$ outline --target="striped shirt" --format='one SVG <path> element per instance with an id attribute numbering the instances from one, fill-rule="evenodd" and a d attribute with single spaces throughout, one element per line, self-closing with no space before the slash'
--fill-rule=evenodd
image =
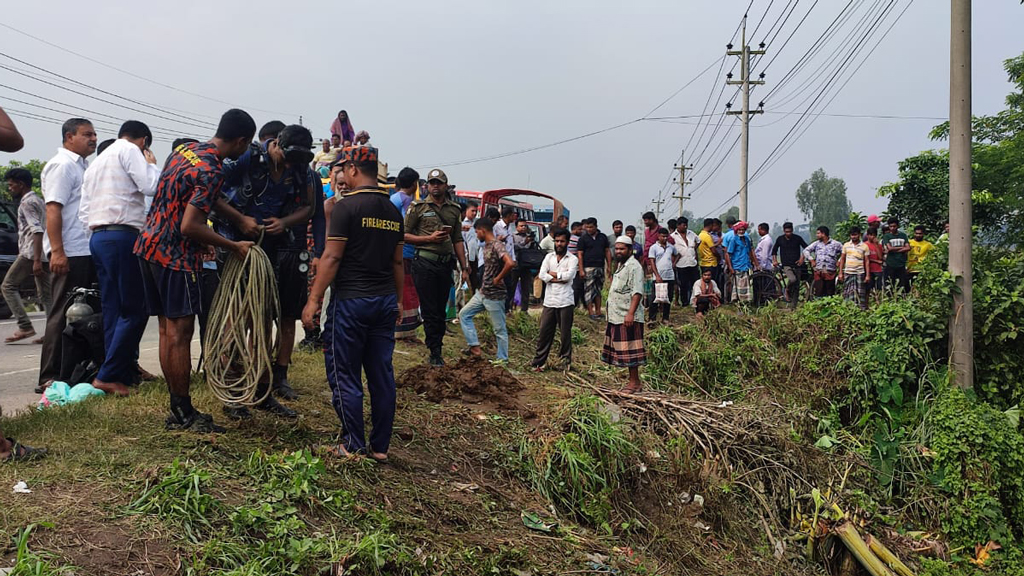
<path id="1" fill-rule="evenodd" d="M 125 139 L 118 139 L 93 161 L 85 172 L 82 187 L 82 197 L 78 217 L 89 229 L 107 225 L 123 225 L 141 229 L 145 222 L 147 213 L 145 198 L 154 194 L 160 177 L 160 172 L 156 165 L 148 163 L 139 147 Z"/>

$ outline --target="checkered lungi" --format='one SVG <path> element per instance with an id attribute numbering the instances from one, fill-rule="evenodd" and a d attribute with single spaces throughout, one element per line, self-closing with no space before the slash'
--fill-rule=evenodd
<path id="1" fill-rule="evenodd" d="M 646 364 L 646 353 L 644 345 L 644 323 L 635 321 L 629 328 L 624 324 L 616 324 L 608 323 L 606 329 L 605 340 L 602 352 L 602 361 L 613 366 L 624 367 L 637 367 Z"/>
<path id="2" fill-rule="evenodd" d="M 732 298 L 734 301 L 749 302 L 753 301 L 753 292 L 751 289 L 750 280 L 751 272 L 749 270 L 741 272 L 737 272 L 731 277 L 732 283 Z"/>
<path id="3" fill-rule="evenodd" d="M 863 279 L 863 276 L 859 274 L 846 274 L 843 283 L 843 298 L 847 300 L 855 302 L 863 309 L 867 309 L 867 286 Z"/>
<path id="4" fill-rule="evenodd" d="M 604 278 L 604 267 L 584 268 L 585 275 L 584 282 L 584 302 L 588 304 L 596 301 L 600 296 L 603 288 Z"/>

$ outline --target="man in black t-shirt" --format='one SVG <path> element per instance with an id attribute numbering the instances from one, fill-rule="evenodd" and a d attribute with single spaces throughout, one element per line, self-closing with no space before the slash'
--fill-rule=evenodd
<path id="1" fill-rule="evenodd" d="M 611 252 L 608 238 L 598 230 L 596 218 L 590 217 L 584 223 L 584 232 L 580 237 L 577 244 L 577 254 L 579 261 L 579 274 L 584 280 L 584 302 L 588 309 L 590 320 L 599 320 L 603 318 L 600 299 L 606 271 L 611 277 Z"/>
<path id="2" fill-rule="evenodd" d="M 376 461 L 386 461 L 394 419 L 396 392 L 392 360 L 395 342 L 394 328 L 401 316 L 401 299 L 405 280 L 403 262 L 404 223 L 400 213 L 386 192 L 377 185 L 377 149 L 365 146 L 343 148 L 337 161 L 350 191 L 338 198 L 332 212 L 325 250 L 321 258 L 318 273 L 302 315 L 303 326 L 312 326 L 313 317 L 328 285 L 333 289 L 323 331 L 326 374 L 332 393 L 332 403 L 341 421 L 341 443 L 332 451 L 339 456 L 366 452 Z M 364 368 L 371 401 L 371 431 L 368 450 L 364 430 L 362 372 Z"/>
<path id="3" fill-rule="evenodd" d="M 784 222 L 783 227 L 783 234 L 776 239 L 772 252 L 772 258 L 774 266 L 781 266 L 787 280 L 786 289 L 786 294 L 790 307 L 795 307 L 799 296 L 799 282 L 804 278 L 804 263 L 803 250 L 807 247 L 807 243 L 801 236 L 794 234 L 792 222 Z"/>

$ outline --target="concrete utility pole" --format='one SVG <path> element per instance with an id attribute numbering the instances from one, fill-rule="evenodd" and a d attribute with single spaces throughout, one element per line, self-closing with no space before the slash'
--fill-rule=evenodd
<path id="1" fill-rule="evenodd" d="M 741 141 L 741 157 L 739 203 L 740 220 L 747 221 L 748 191 L 749 122 L 752 114 L 760 114 L 764 111 L 760 109 L 751 112 L 749 104 L 750 85 L 762 85 L 766 82 L 762 80 L 750 81 L 750 55 L 765 55 L 763 42 L 760 50 L 751 50 L 746 41 L 746 14 L 742 26 L 741 49 L 737 51 L 731 50 L 732 44 L 728 45 L 727 56 L 740 56 L 741 72 L 741 80 L 731 80 L 731 72 L 728 76 L 727 85 L 741 85 L 743 94 L 743 111 L 727 111 L 728 115 L 741 115 L 742 126 Z"/>
<path id="2" fill-rule="evenodd" d="M 679 194 L 672 197 L 679 200 L 679 217 L 683 217 L 684 207 L 684 201 L 690 198 L 685 195 L 685 185 L 693 182 L 686 179 L 686 170 L 692 170 L 693 166 L 686 166 L 683 162 L 685 153 L 685 149 L 681 155 L 679 164 L 675 166 L 679 171 L 678 184 L 679 182 Z"/>
<path id="3" fill-rule="evenodd" d="M 958 290 L 954 292 L 949 334 L 950 363 L 955 384 L 961 388 L 972 388 L 974 381 L 972 274 L 972 123 L 972 49 L 971 44 L 972 30 L 971 0 L 951 0 L 950 104 L 950 157 L 949 222 L 949 272 L 954 277 Z"/>
<path id="4" fill-rule="evenodd" d="M 659 197 L 655 199 L 652 199 L 652 203 L 655 207 L 654 211 L 660 223 L 662 212 L 662 204 L 666 203 L 659 194 Z"/>

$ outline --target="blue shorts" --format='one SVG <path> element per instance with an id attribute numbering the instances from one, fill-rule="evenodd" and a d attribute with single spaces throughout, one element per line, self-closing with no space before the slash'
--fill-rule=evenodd
<path id="1" fill-rule="evenodd" d="M 152 262 L 142 260 L 143 282 L 147 311 L 150 316 L 160 316 L 168 318 L 180 318 L 199 315 L 202 311 L 202 289 L 197 273 L 169 269 Z"/>

